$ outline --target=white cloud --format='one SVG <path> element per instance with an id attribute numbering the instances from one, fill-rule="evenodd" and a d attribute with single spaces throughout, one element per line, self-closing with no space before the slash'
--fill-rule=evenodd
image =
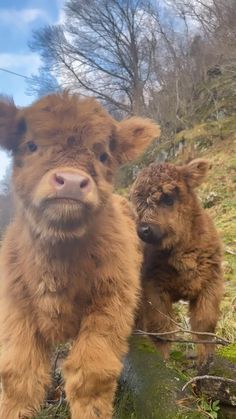
<path id="1" fill-rule="evenodd" d="M 66 16 L 65 12 L 63 8 L 61 8 L 59 12 L 59 14 L 58 19 L 56 23 L 59 24 L 63 25 L 64 24 L 66 23 Z"/>
<path id="2" fill-rule="evenodd" d="M 23 73 L 23 75 L 29 76 L 33 73 L 36 73 L 40 65 L 41 61 L 40 57 L 38 54 L 34 53 L 23 54 L 17 53 L 0 53 L 0 67 L 2 67 L 9 70 L 18 72 Z"/>
<path id="3" fill-rule="evenodd" d="M 48 16 L 46 12 L 43 10 L 36 8 L 29 8 L 27 9 L 18 10 L 14 9 L 0 9 L 0 22 L 4 24 L 12 24 L 18 27 L 22 27 L 26 25 L 27 24 L 31 23 L 40 18 L 47 19 L 48 21 Z"/>

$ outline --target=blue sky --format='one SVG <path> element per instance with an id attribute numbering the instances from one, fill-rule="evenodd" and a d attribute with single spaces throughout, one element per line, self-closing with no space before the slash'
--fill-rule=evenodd
<path id="1" fill-rule="evenodd" d="M 28 43 L 31 38 L 32 31 L 45 25 L 60 22 L 64 0 L 0 0 L 0 67 L 29 77 L 32 73 L 36 73 L 40 65 L 40 58 L 37 53 L 32 53 L 28 47 Z M 0 70 L 0 93 L 6 94 L 13 97 L 17 106 L 25 106 L 31 103 L 35 98 L 26 94 L 27 85 L 24 79 L 4 72 Z M 4 153 L 0 150 L 0 180 L 4 174 L 9 161 Z"/>

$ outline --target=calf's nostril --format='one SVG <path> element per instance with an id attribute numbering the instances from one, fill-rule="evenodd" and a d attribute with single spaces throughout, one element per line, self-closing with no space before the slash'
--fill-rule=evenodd
<path id="1" fill-rule="evenodd" d="M 144 238 L 149 238 L 149 237 L 151 234 L 151 227 L 148 225 L 139 225 L 138 230 L 138 234 L 141 238 L 146 239 Z"/>
<path id="2" fill-rule="evenodd" d="M 146 227 L 142 227 L 142 233 L 145 235 L 149 235 L 150 233 L 150 227 L 148 226 L 144 226 Z"/>
<path id="3" fill-rule="evenodd" d="M 89 178 L 84 178 L 80 183 L 80 187 L 81 189 L 85 189 L 89 184 Z"/>
<path id="4" fill-rule="evenodd" d="M 62 186 L 65 184 L 65 181 L 63 177 L 59 175 L 55 174 L 55 175 L 54 179 L 56 184 Z"/>

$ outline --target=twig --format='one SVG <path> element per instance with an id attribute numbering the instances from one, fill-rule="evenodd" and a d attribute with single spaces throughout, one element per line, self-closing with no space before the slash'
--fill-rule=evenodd
<path id="1" fill-rule="evenodd" d="M 214 344 L 224 345 L 226 344 L 221 341 L 213 340 L 189 340 L 180 338 L 178 339 L 164 338 L 160 337 L 159 339 L 157 336 L 157 339 L 166 342 L 180 343 L 193 344 L 209 344 L 213 345 Z"/>
<path id="2" fill-rule="evenodd" d="M 136 329 L 134 332 L 134 334 L 141 334 L 153 336 L 163 336 L 176 333 L 179 332 L 179 329 L 176 330 L 157 333 L 153 332 L 147 332 L 140 329 Z"/>
<path id="3" fill-rule="evenodd" d="M 188 385 L 192 384 L 192 383 L 197 381 L 210 379 L 211 380 L 225 382 L 223 383 L 235 384 L 236 386 L 236 380 L 226 378 L 218 376 L 204 375 L 202 376 L 197 376 L 188 381 L 182 388 L 182 392 L 183 391 L 187 388 Z"/>
<path id="4" fill-rule="evenodd" d="M 163 338 L 162 336 L 175 333 L 176 331 L 167 332 L 157 333 L 150 332 L 146 332 L 141 330 L 136 330 L 135 329 L 134 334 L 138 335 L 151 336 L 156 337 L 158 341 L 159 340 L 166 342 L 185 343 L 190 344 L 194 343 L 195 344 L 217 344 L 226 345 L 225 342 L 221 342 L 223 341 L 219 339 L 218 341 L 217 339 L 211 340 L 202 340 L 190 340 L 179 338 L 178 336 L 175 338 Z M 178 333 L 180 331 L 178 330 L 177 330 Z"/>
<path id="5" fill-rule="evenodd" d="M 236 255 L 236 252 L 231 249 L 227 247 L 225 247 L 225 252 L 232 255 Z"/>
<path id="6" fill-rule="evenodd" d="M 168 319 L 174 324 L 180 328 L 180 326 L 176 321 L 166 314 L 162 312 L 153 305 L 151 301 L 147 301 L 149 305 L 151 305 L 152 308 L 156 311 L 162 315 L 166 318 Z"/>
<path id="7" fill-rule="evenodd" d="M 191 334 L 195 335 L 212 337 L 220 341 L 222 343 L 220 344 L 227 345 L 232 343 L 232 342 L 213 333 L 209 332 L 204 332 L 194 331 L 187 329 L 183 328 L 182 326 L 169 316 L 161 311 L 155 307 L 153 305 L 151 301 L 147 301 L 152 307 L 153 309 L 162 315 L 169 320 L 178 327 L 178 332 L 188 333 Z M 210 343 L 215 343 L 214 341 Z"/>

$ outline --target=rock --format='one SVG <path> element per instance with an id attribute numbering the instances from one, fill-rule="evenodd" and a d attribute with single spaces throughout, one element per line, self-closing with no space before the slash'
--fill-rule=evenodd
<path id="1" fill-rule="evenodd" d="M 224 408 L 220 410 L 219 414 L 218 419 L 236 419 L 236 409 L 232 407 L 224 407 Z"/>
<path id="2" fill-rule="evenodd" d="M 235 407 L 236 407 L 236 380 L 229 379 L 225 378 L 223 373 L 221 376 L 215 375 L 215 369 L 213 368 L 214 374 L 210 373 L 201 380 L 196 380 L 195 385 L 195 392 L 201 394 L 210 398 L 214 400 L 219 400 L 221 404 L 229 405 Z M 214 367 L 221 368 L 222 372 L 226 369 L 231 368 L 231 364 L 219 359 L 214 361 Z M 210 378 L 214 376 L 214 379 Z"/>
<path id="3" fill-rule="evenodd" d="M 218 349 L 213 361 L 210 365 L 207 374 L 211 376 L 222 377 L 224 380 L 204 380 L 197 382 L 197 387 L 200 392 L 205 395 L 210 397 L 214 400 L 219 400 L 223 404 L 228 405 L 234 407 L 236 416 L 236 343 L 228 346 Z M 232 380 L 227 382 L 227 379 Z"/>
<path id="4" fill-rule="evenodd" d="M 178 402 L 186 396 L 181 390 L 185 382 L 184 376 L 166 364 L 151 342 L 147 338 L 138 336 L 131 337 L 130 350 L 125 362 L 123 373 L 120 382 L 120 386 L 117 397 L 115 419 L 150 419 L 205 418 L 204 414 L 190 409 L 187 411 L 183 410 Z"/>
<path id="5" fill-rule="evenodd" d="M 192 361 L 187 360 L 181 351 L 172 351 L 172 360 L 166 364 L 150 340 L 143 336 L 132 336 L 130 340 L 130 350 L 125 362 L 116 398 L 115 410 L 113 419 L 203 419 L 209 416 L 199 405 L 201 400 L 220 400 L 221 402 L 218 419 L 236 419 L 236 409 L 235 405 L 236 391 L 236 385 L 229 386 L 228 383 L 216 382 L 209 380 L 199 381 L 189 385 L 186 391 L 182 393 L 182 388 L 190 378 L 198 375 L 195 370 L 191 370 L 191 377 L 185 375 L 182 371 L 186 365 L 192 364 Z M 58 369 L 54 369 L 53 391 L 44 409 L 36 418 L 54 418 L 58 417 L 69 418 L 68 408 L 64 401 L 63 382 L 60 375 L 57 377 L 61 362 L 69 348 L 61 347 L 56 355 Z M 201 373 L 233 379 L 236 379 L 236 344 L 217 349 L 215 360 L 210 365 L 208 371 L 202 371 Z M 198 397 L 193 396 L 197 391 Z M 56 368 L 55 359 L 53 363 Z M 58 401 L 58 391 L 60 397 Z"/>

